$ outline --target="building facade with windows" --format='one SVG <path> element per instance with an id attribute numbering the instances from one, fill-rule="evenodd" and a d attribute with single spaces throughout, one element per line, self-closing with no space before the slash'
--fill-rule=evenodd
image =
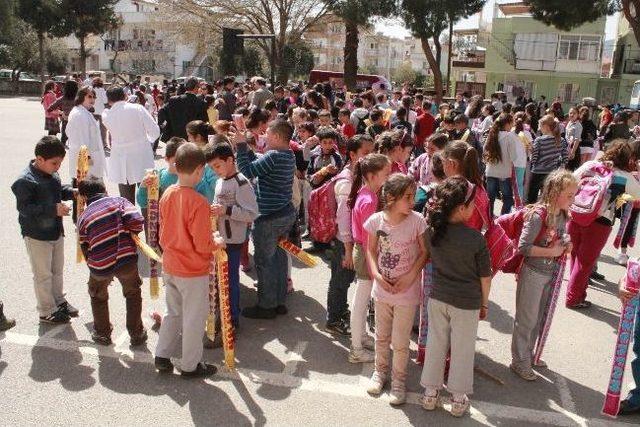
<path id="1" fill-rule="evenodd" d="M 581 101 L 585 97 L 593 97 L 602 102 L 613 102 L 613 99 L 600 100 L 616 96 L 609 88 L 610 82 L 601 82 L 602 57 L 606 19 L 602 18 L 594 22 L 585 24 L 569 32 L 562 31 L 535 20 L 528 14 L 528 7 L 520 3 L 498 4 L 500 13 L 493 18 L 490 33 L 485 36 L 486 53 L 485 68 L 487 97 L 491 92 L 504 91 L 511 102 L 520 94 L 530 95 L 534 99 L 543 94 L 550 101 L 556 98 L 567 107 Z"/>
<path id="2" fill-rule="evenodd" d="M 162 29 L 169 27 L 166 22 L 159 22 L 162 18 L 158 3 L 147 0 L 120 0 L 113 8 L 123 24 L 116 30 L 97 36 L 88 36 L 86 43 L 89 54 L 87 58 L 86 69 L 127 74 L 132 74 L 164 76 L 170 78 L 193 74 L 201 59 L 195 47 L 181 43 L 172 31 Z M 71 35 L 64 40 L 72 53 L 72 72 L 81 69 L 78 57 L 79 41 Z"/>

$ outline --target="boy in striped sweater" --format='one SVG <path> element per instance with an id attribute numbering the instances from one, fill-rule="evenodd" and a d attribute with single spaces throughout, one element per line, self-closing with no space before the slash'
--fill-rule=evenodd
<path id="1" fill-rule="evenodd" d="M 259 158 L 248 148 L 246 135 L 236 135 L 238 169 L 247 178 L 256 180 L 256 191 L 259 215 L 254 224 L 253 234 L 255 250 L 255 262 L 258 279 L 258 298 L 256 306 L 243 308 L 242 314 L 249 318 L 273 319 L 279 314 L 283 315 L 287 313 L 285 302 L 287 291 L 287 254 L 278 245 L 279 240 L 286 238 L 295 221 L 297 212 L 292 203 L 292 188 L 296 164 L 294 155 L 289 144 L 293 134 L 293 128 L 286 120 L 274 120 L 269 126 L 267 132 L 267 152 Z"/>
<path id="2" fill-rule="evenodd" d="M 144 219 L 138 209 L 124 197 L 108 196 L 102 180 L 91 177 L 80 182 L 78 188 L 79 194 L 87 199 L 87 207 L 78 220 L 79 241 L 90 271 L 88 284 L 94 323 L 92 338 L 97 344 L 110 345 L 112 328 L 109 318 L 108 287 L 115 276 L 120 281 L 126 301 L 126 324 L 132 347 L 146 343 L 147 334 L 143 326 L 141 315 L 142 308 L 141 289 L 142 281 L 137 270 L 137 248 L 130 234 L 142 232 Z"/>

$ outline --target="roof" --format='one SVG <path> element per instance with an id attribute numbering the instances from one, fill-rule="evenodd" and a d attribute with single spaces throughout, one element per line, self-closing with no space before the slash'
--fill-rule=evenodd
<path id="1" fill-rule="evenodd" d="M 521 2 L 512 2 L 510 3 L 506 3 L 498 4 L 500 11 L 505 15 L 518 15 L 523 14 L 530 13 L 530 7 L 528 4 Z"/>

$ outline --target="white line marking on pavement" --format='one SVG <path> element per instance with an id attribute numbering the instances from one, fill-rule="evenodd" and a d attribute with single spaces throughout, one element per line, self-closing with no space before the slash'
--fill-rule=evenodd
<path id="1" fill-rule="evenodd" d="M 295 349 L 290 352 L 290 356 L 285 365 L 285 367 L 282 373 L 286 375 L 294 375 L 298 367 L 298 363 L 302 361 L 306 361 L 303 356 L 304 352 L 305 352 L 308 345 L 308 341 L 301 341 L 296 345 Z"/>
<path id="2" fill-rule="evenodd" d="M 561 404 L 563 408 L 567 411 L 571 413 L 577 413 L 575 403 L 573 398 L 568 384 L 565 378 L 559 374 L 555 374 L 556 379 L 555 384 L 559 392 Z"/>
<path id="3" fill-rule="evenodd" d="M 482 422 L 488 419 L 513 420 L 530 423 L 572 427 L 576 425 L 594 425 L 612 427 L 628 427 L 632 424 L 600 419 L 587 420 L 558 406 L 555 402 L 550 402 L 550 409 L 556 412 L 525 408 L 473 400 L 469 417 L 478 422 Z M 280 373 L 241 368 L 236 369 L 236 372 L 231 372 L 222 367 L 218 372 L 217 376 L 231 380 L 264 384 L 306 391 L 310 391 L 343 396 L 370 399 L 364 389 L 358 385 L 308 379 Z M 129 357 L 139 363 L 153 364 L 153 355 L 137 350 L 131 350 L 124 352 L 116 352 L 113 346 L 105 347 L 86 341 L 67 341 L 50 338 L 46 338 L 18 333 L 6 332 L 4 337 L 0 337 L 0 343 L 6 343 L 30 347 L 35 346 L 70 352 L 78 352 L 90 356 L 130 360 Z M 407 403 L 420 405 L 420 393 L 411 392 L 407 394 Z"/>
<path id="4" fill-rule="evenodd" d="M 124 332 L 122 332 L 114 342 L 114 346 L 117 352 L 118 351 L 119 351 L 124 344 L 127 338 L 128 338 L 128 334 L 125 330 Z"/>
<path id="5" fill-rule="evenodd" d="M 53 326 L 46 332 L 44 334 L 40 335 L 40 338 L 54 338 L 58 335 L 65 329 L 70 325 L 67 324 L 62 324 L 64 325 L 59 325 Z"/>

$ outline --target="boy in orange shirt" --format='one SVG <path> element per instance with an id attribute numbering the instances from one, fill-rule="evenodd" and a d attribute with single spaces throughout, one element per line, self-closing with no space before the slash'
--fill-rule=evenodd
<path id="1" fill-rule="evenodd" d="M 204 152 L 192 143 L 185 143 L 178 148 L 175 160 L 178 182 L 167 189 L 160 200 L 160 245 L 163 249 L 163 277 L 166 293 L 166 313 L 163 319 L 156 350 L 155 367 L 161 373 L 174 372 L 170 358 L 178 353 L 178 345 L 182 336 L 181 376 L 186 377 L 204 377 L 214 375 L 217 367 L 201 362 L 203 350 L 202 336 L 208 312 L 209 272 L 210 261 L 213 252 L 224 245 L 224 241 L 219 234 L 212 235 L 210 219 L 210 208 L 206 199 L 195 191 L 194 187 L 199 183 L 202 177 L 205 163 Z"/>

